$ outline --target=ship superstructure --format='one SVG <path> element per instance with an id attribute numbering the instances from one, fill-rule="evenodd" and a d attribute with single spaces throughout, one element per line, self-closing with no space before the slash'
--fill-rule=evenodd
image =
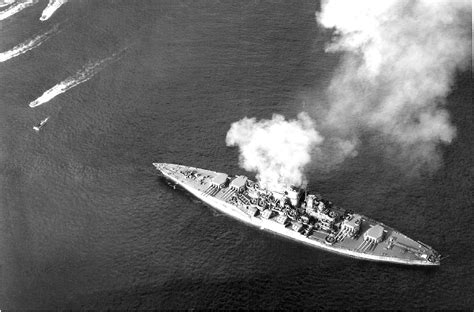
<path id="1" fill-rule="evenodd" d="M 428 245 L 410 238 L 384 224 L 373 220 L 367 217 L 336 206 L 318 194 L 308 194 L 305 190 L 294 187 L 283 188 L 279 190 L 268 190 L 244 176 L 230 176 L 224 173 L 180 165 L 163 163 L 153 163 L 166 179 L 180 186 L 204 202 L 224 213 L 241 221 L 306 244 L 351 257 L 370 260 L 416 265 L 440 265 L 440 255 Z"/>

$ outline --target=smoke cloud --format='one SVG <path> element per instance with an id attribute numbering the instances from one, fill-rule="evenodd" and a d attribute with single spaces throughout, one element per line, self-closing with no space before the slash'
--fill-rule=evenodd
<path id="1" fill-rule="evenodd" d="M 291 185 L 300 186 L 306 183 L 303 172 L 305 167 L 311 160 L 310 154 L 312 147 L 324 141 L 315 129 L 314 121 L 306 113 L 300 113 L 296 120 L 286 120 L 282 115 L 274 114 L 272 119 L 258 121 L 254 118 L 245 118 L 232 124 L 226 138 L 227 145 L 240 147 L 240 164 L 245 170 L 257 172 L 257 178 L 263 186 L 275 189 L 283 185 Z"/>
<path id="2" fill-rule="evenodd" d="M 392 152 L 394 144 L 400 148 L 402 157 L 407 158 L 413 163 L 422 163 L 436 166 L 439 159 L 437 148 L 440 144 L 451 143 L 457 131 L 451 123 L 448 111 L 444 108 L 445 98 L 451 89 L 456 70 L 464 68 L 470 63 L 471 51 L 471 29 L 467 26 L 470 21 L 471 2 L 467 0 L 418 0 L 414 1 L 398 0 L 381 1 L 371 0 L 360 1 L 339 0 L 322 2 L 322 11 L 316 14 L 318 23 L 327 28 L 334 28 L 335 39 L 327 48 L 328 52 L 345 52 L 341 65 L 333 79 L 328 91 L 329 101 L 329 111 L 325 119 L 328 126 L 335 129 L 340 133 L 351 133 L 367 129 L 374 130 L 382 136 L 381 142 L 387 144 Z"/>
<path id="3" fill-rule="evenodd" d="M 283 116 L 275 115 L 272 120 L 260 120 L 245 118 L 233 124 L 227 135 L 227 145 L 240 147 L 240 164 L 245 170 L 257 172 L 257 179 L 265 185 L 284 184 L 305 184 L 304 167 L 312 161 L 317 164 L 313 168 L 330 168 L 357 154 L 357 147 L 362 144 L 361 133 L 374 133 L 379 146 L 393 158 L 398 158 L 411 169 L 418 167 L 435 168 L 439 163 L 439 145 L 450 143 L 455 138 L 456 130 L 445 107 L 445 99 L 451 89 L 456 71 L 469 65 L 471 54 L 471 2 L 467 0 L 367 0 L 360 1 L 346 0 L 322 1 L 321 12 L 316 13 L 317 23 L 333 31 L 334 39 L 326 48 L 327 52 L 342 53 L 340 65 L 336 70 L 327 92 L 327 103 L 314 102 L 318 117 L 317 124 L 305 114 L 300 114 L 297 120 L 286 121 Z"/>

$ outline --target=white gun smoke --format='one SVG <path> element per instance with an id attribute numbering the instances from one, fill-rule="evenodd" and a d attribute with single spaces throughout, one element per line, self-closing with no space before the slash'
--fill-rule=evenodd
<path id="1" fill-rule="evenodd" d="M 327 126 L 337 129 L 339 133 L 353 133 L 359 130 L 373 130 L 382 135 L 382 140 L 392 153 L 395 145 L 403 159 L 413 165 L 426 165 L 437 167 L 439 158 L 438 146 L 452 142 L 457 130 L 451 123 L 448 111 L 444 108 L 445 98 L 451 89 L 456 71 L 470 65 L 471 47 L 471 31 L 468 26 L 471 4 L 470 0 L 419 0 L 413 1 L 397 0 L 383 1 L 369 0 L 361 1 L 337 0 L 323 2 L 321 13 L 316 14 L 318 21 L 323 27 L 335 29 L 335 39 L 326 49 L 332 52 L 341 51 L 345 52 L 340 68 L 333 79 L 328 92 L 330 106 L 326 121 Z"/>
<path id="2" fill-rule="evenodd" d="M 227 145 L 232 146 L 238 145 L 241 153 L 240 164 L 245 170 L 257 172 L 257 178 L 262 185 L 274 189 L 282 185 L 304 185 L 306 181 L 303 173 L 304 168 L 311 160 L 310 152 L 313 146 L 322 142 L 322 138 L 315 129 L 313 120 L 306 113 L 300 113 L 297 119 L 286 121 L 283 116 L 275 114 L 271 120 L 258 121 L 254 118 L 245 118 L 232 124 L 226 138 Z"/>
<path id="3" fill-rule="evenodd" d="M 322 1 L 321 12 L 315 14 L 319 24 L 334 31 L 334 41 L 326 47 L 328 52 L 343 52 L 340 66 L 336 71 L 328 90 L 328 110 L 318 111 L 318 129 L 327 137 L 323 145 L 334 144 L 328 147 L 322 147 L 323 138 L 314 127 L 315 123 L 305 116 L 304 127 L 295 126 L 295 121 L 286 121 L 280 116 L 277 120 L 257 122 L 246 118 L 233 124 L 227 135 L 227 144 L 240 146 L 240 164 L 244 169 L 257 172 L 257 178 L 267 184 L 269 179 L 283 183 L 302 184 L 305 180 L 302 170 L 310 161 L 310 154 L 318 162 L 341 163 L 346 157 L 357 154 L 360 133 L 368 130 L 380 135 L 381 144 L 393 153 L 395 146 L 398 156 L 415 166 L 428 165 L 432 168 L 438 164 L 439 158 L 438 148 L 440 144 L 448 144 L 454 139 L 456 131 L 445 108 L 445 98 L 451 89 L 456 71 L 470 65 L 471 45 L 471 27 L 467 26 L 470 21 L 471 4 L 469 0 L 365 0 L 361 1 L 345 0 Z M 278 134 L 285 134 L 284 139 L 279 139 Z M 295 141 L 301 135 L 305 140 Z M 313 103 L 320 109 L 321 103 Z M 283 156 L 279 153 L 291 151 Z"/>

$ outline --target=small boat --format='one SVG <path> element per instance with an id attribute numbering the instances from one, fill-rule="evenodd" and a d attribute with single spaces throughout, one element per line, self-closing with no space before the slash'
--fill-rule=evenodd
<path id="1" fill-rule="evenodd" d="M 40 121 L 40 123 L 33 127 L 34 130 L 38 132 L 39 132 L 41 128 L 45 125 L 48 120 L 49 120 L 50 116 L 49 116 L 44 119 Z"/>

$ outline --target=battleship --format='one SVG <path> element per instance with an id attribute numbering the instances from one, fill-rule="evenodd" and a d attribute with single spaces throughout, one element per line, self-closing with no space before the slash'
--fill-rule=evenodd
<path id="1" fill-rule="evenodd" d="M 169 181 L 171 185 L 180 187 L 192 194 L 203 202 L 227 215 L 246 223 L 299 242 L 338 254 L 360 259 L 409 265 L 432 266 L 440 265 L 441 256 L 431 247 L 419 241 L 414 240 L 394 229 L 384 224 L 352 211 L 341 208 L 324 198 L 319 194 L 309 194 L 306 189 L 290 186 L 275 190 L 268 190 L 243 175 L 231 176 L 224 173 L 180 165 L 164 163 L 153 163 L 162 177 Z"/>

